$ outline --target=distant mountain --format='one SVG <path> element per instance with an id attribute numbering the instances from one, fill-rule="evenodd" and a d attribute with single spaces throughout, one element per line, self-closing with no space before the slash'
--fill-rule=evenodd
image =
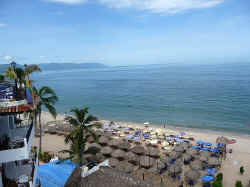
<path id="1" fill-rule="evenodd" d="M 42 64 L 38 64 L 41 68 L 43 70 L 62 70 L 79 69 L 88 69 L 92 68 L 90 69 L 97 68 L 103 68 L 107 67 L 106 65 L 99 63 L 78 63 L 80 64 L 72 63 L 44 63 Z"/>
<path id="2" fill-rule="evenodd" d="M 79 69 L 84 69 L 103 68 L 107 67 L 106 65 L 99 63 L 78 63 L 80 64 L 72 63 L 41 63 L 43 64 L 38 64 L 41 69 L 44 70 L 62 70 Z M 4 72 L 6 68 L 10 66 L 10 64 L 0 64 L 0 72 Z M 21 65 L 17 64 L 17 67 L 23 67 L 23 65 Z"/>

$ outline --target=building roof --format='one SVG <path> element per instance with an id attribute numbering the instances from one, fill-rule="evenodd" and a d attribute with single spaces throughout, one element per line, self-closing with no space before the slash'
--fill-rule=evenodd
<path id="1" fill-rule="evenodd" d="M 65 187 L 75 187 L 73 186 L 80 187 L 118 187 L 116 186 L 123 187 L 157 187 L 158 185 L 153 184 L 153 183 L 140 180 L 136 178 L 130 174 L 125 173 L 116 169 L 108 167 L 100 167 L 100 169 L 84 178 L 82 177 L 81 176 L 81 169 L 77 168 L 73 171 L 71 175 L 68 179 L 65 185 Z"/>

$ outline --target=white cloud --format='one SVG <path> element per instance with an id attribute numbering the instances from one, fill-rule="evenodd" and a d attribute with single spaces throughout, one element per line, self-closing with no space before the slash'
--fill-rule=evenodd
<path id="1" fill-rule="evenodd" d="M 3 56 L 3 59 L 7 61 L 12 59 L 14 57 L 10 56 Z"/>
<path id="2" fill-rule="evenodd" d="M 6 27 L 8 25 L 6 24 L 0 23 L 0 28 Z"/>
<path id="3" fill-rule="evenodd" d="M 148 10 L 157 13 L 176 13 L 181 12 L 187 10 L 194 9 L 207 8 L 215 6 L 224 2 L 224 0 L 99 0 L 99 2 L 112 8 L 135 8 L 141 10 Z"/>
<path id="4" fill-rule="evenodd" d="M 52 2 L 61 3 L 73 5 L 78 4 L 84 3 L 88 1 L 89 0 L 47 0 L 45 1 Z"/>

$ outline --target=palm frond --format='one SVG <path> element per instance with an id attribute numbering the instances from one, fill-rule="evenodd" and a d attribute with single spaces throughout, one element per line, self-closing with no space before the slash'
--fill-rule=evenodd
<path id="1" fill-rule="evenodd" d="M 89 124 L 94 121 L 97 121 L 99 119 L 97 117 L 90 115 L 88 115 L 86 119 L 85 118 L 84 123 Z"/>
<path id="2" fill-rule="evenodd" d="M 40 67 L 38 65 L 32 64 L 34 65 L 28 65 L 25 69 L 25 75 L 28 75 L 34 72 L 41 72 L 42 71 Z"/>
<path id="3" fill-rule="evenodd" d="M 73 117 L 69 116 L 65 118 L 69 123 L 75 127 L 80 126 L 80 124 L 78 120 Z"/>
<path id="4" fill-rule="evenodd" d="M 55 119 L 57 115 L 56 108 L 52 105 L 48 103 L 44 103 L 45 106 L 48 110 L 51 115 L 52 115 Z"/>
<path id="5" fill-rule="evenodd" d="M 13 68 L 9 67 L 8 67 L 5 72 L 5 76 L 10 79 L 16 79 L 17 77 L 17 76 Z"/>

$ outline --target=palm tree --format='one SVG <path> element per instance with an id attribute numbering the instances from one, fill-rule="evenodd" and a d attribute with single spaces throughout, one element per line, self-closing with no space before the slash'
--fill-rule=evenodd
<path id="1" fill-rule="evenodd" d="M 39 122 L 40 134 L 40 138 L 39 147 L 41 153 L 42 151 L 42 127 L 41 122 L 42 108 L 45 107 L 54 118 L 56 118 L 57 112 L 56 113 L 56 109 L 54 106 L 58 100 L 58 98 L 55 93 L 54 90 L 46 86 L 43 87 L 42 87 L 38 90 L 34 87 L 33 86 L 34 93 L 35 95 L 40 97 L 40 101 L 38 105 L 37 104 L 37 109 L 35 115 L 36 116 L 38 115 Z"/>
<path id="2" fill-rule="evenodd" d="M 37 65 L 24 65 L 25 68 L 24 69 L 22 68 L 18 68 L 20 67 L 13 69 L 12 67 L 8 67 L 5 72 L 5 76 L 8 78 L 13 79 L 17 79 L 17 83 L 18 83 L 20 87 L 24 84 L 27 82 L 25 81 L 29 81 L 29 75 L 33 73 L 34 72 L 40 72 L 42 71 L 40 67 Z"/>
<path id="3" fill-rule="evenodd" d="M 72 130 L 70 134 L 68 134 L 65 138 L 65 142 L 66 144 L 70 143 L 70 149 L 68 150 L 63 150 L 59 152 L 70 154 L 69 155 L 69 157 L 63 160 L 73 160 L 81 166 L 83 165 L 83 156 L 85 149 L 86 143 L 89 137 L 93 137 L 96 142 L 98 141 L 98 137 L 95 133 L 93 127 L 99 128 L 101 126 L 97 123 L 93 122 L 97 121 L 97 117 L 91 116 L 93 115 L 88 115 L 88 107 L 81 109 L 76 108 L 71 110 L 72 113 L 73 111 L 74 116 L 70 116 L 66 118 L 71 126 L 72 126 Z"/>
<path id="4" fill-rule="evenodd" d="M 3 82 L 4 82 L 5 78 L 5 76 L 1 74 L 0 75 L 0 83 Z"/>
<path id="5" fill-rule="evenodd" d="M 15 79 L 16 85 L 16 89 L 19 89 L 17 97 L 21 96 L 20 97 L 22 98 L 25 93 L 25 85 L 29 87 L 32 94 L 33 96 L 34 94 L 32 88 L 31 90 L 29 75 L 33 73 L 34 72 L 40 72 L 42 71 L 38 65 L 24 65 L 24 69 L 22 68 L 8 67 L 5 72 L 5 76 L 10 79 Z M 13 63 L 15 63 L 14 61 Z"/>

